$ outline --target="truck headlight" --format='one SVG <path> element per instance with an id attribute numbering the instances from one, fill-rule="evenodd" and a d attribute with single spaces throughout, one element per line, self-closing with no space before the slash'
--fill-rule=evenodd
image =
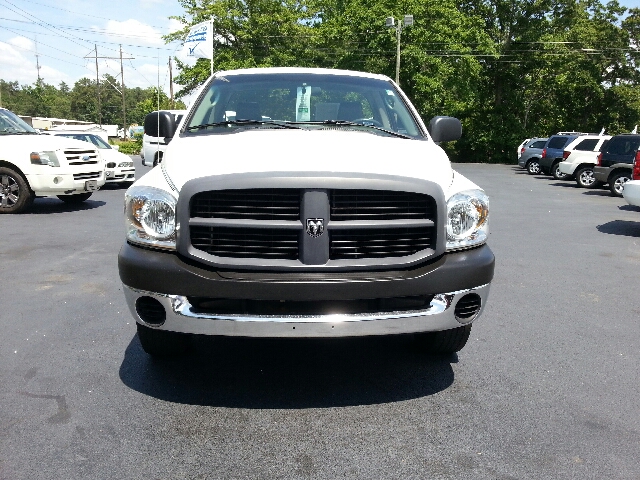
<path id="1" fill-rule="evenodd" d="M 39 152 L 32 152 L 30 155 L 30 160 L 32 164 L 39 165 L 48 165 L 54 167 L 60 167 L 59 162 L 56 155 L 54 151 L 43 151 Z"/>
<path id="2" fill-rule="evenodd" d="M 447 202 L 447 250 L 463 249 L 479 245 L 486 242 L 488 233 L 489 200 L 486 194 L 480 190 L 467 190 L 453 195 Z"/>
<path id="3" fill-rule="evenodd" d="M 127 240 L 139 244 L 166 249 L 176 250 L 176 211 L 177 199 L 166 191 L 151 187 L 140 186 L 130 188 L 125 195 L 125 216 Z"/>

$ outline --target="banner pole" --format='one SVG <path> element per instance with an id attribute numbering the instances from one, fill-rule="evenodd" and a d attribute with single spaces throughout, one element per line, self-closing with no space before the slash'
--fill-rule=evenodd
<path id="1" fill-rule="evenodd" d="M 210 21 L 210 26 L 209 33 L 211 36 L 211 47 L 212 49 L 211 54 L 210 71 L 210 75 L 213 76 L 214 70 L 214 54 L 215 50 L 214 46 L 213 29 L 213 17 Z"/>

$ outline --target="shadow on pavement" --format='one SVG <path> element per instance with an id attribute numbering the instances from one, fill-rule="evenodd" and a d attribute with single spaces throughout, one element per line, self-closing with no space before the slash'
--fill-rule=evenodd
<path id="1" fill-rule="evenodd" d="M 633 205 L 623 205 L 618 207 L 620 211 L 621 210 L 626 211 L 640 212 L 640 207 Z"/>
<path id="2" fill-rule="evenodd" d="M 49 214 L 64 213 L 87 210 L 98 208 L 106 204 L 107 202 L 90 199 L 77 204 L 70 204 L 53 197 L 47 197 L 43 198 L 36 198 L 33 203 L 23 214 Z"/>
<path id="3" fill-rule="evenodd" d="M 119 373 L 124 384 L 137 391 L 155 398 L 183 404 L 258 409 L 284 409 L 317 408 L 388 403 L 432 395 L 445 389 L 453 383 L 454 376 L 451 364 L 457 362 L 457 355 L 443 357 L 429 356 L 417 350 L 410 336 L 377 337 L 338 339 L 259 339 L 195 336 L 192 353 L 184 357 L 170 360 L 153 359 L 143 351 L 136 334 L 127 348 Z"/>
<path id="4" fill-rule="evenodd" d="M 599 232 L 608 234 L 624 236 L 635 237 L 640 237 L 640 218 L 638 222 L 631 221 L 615 220 L 596 227 Z"/>

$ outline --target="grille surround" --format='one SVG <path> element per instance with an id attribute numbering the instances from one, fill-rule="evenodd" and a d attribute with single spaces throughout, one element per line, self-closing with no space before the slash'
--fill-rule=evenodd
<path id="1" fill-rule="evenodd" d="M 177 209 L 178 228 L 177 245 L 178 253 L 198 264 L 216 269 L 259 271 L 321 272 L 336 271 L 382 271 L 415 267 L 438 259 L 446 250 L 444 231 L 444 224 L 446 204 L 443 192 L 437 183 L 424 180 L 378 175 L 319 173 L 297 175 L 290 173 L 269 172 L 203 177 L 186 182 L 181 189 Z M 230 219 L 211 217 L 192 217 L 192 200 L 204 191 L 243 189 L 292 189 L 297 191 L 300 199 L 300 217 L 294 220 L 240 218 Z M 300 241 L 299 259 L 259 258 L 242 256 L 230 257 L 213 254 L 199 248 L 191 243 L 191 229 L 199 226 L 232 228 L 236 227 L 257 231 L 271 228 L 297 231 Z M 415 218 L 384 220 L 377 219 L 337 220 L 330 218 L 330 197 L 332 189 L 361 190 L 382 190 L 431 196 L 430 219 Z M 429 247 L 403 256 L 366 257 L 354 258 L 329 258 L 329 237 L 334 232 L 355 229 L 364 231 L 378 228 L 399 229 L 419 229 L 425 227 L 432 228 Z M 304 232 L 307 218 L 324 218 L 325 233 L 315 239 Z M 318 255 L 322 250 L 326 250 L 326 256 Z"/>

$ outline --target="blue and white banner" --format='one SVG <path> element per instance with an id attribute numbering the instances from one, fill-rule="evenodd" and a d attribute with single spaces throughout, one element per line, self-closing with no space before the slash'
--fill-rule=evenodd
<path id="1" fill-rule="evenodd" d="M 213 59 L 213 34 L 212 21 L 209 20 L 196 25 L 192 26 L 184 43 L 181 57 L 194 61 L 200 58 L 204 58 Z"/>

